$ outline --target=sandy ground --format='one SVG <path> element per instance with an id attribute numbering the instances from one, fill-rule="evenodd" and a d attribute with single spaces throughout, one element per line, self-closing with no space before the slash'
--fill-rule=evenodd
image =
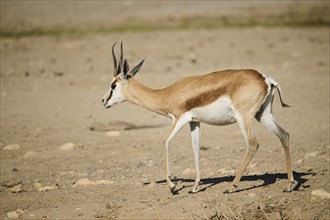
<path id="1" fill-rule="evenodd" d="M 329 27 L 301 28 L 276 27 L 272 28 L 246 27 L 209 30 L 186 30 L 120 33 L 104 35 L 91 35 L 76 37 L 42 37 L 1 39 L 1 146 L 0 219 L 8 219 L 8 213 L 14 212 L 22 219 L 149 219 L 330 219 L 330 205 L 329 84 Z M 126 102 L 106 111 L 101 104 L 101 98 L 108 88 L 112 73 L 112 58 L 110 52 L 111 44 L 124 40 L 125 55 L 132 66 L 146 56 L 146 62 L 136 79 L 154 88 L 163 87 L 185 76 L 201 74 L 228 68 L 254 68 L 280 82 L 285 101 L 293 107 L 283 110 L 275 97 L 274 114 L 281 125 L 291 134 L 291 152 L 295 178 L 298 182 L 297 188 L 291 193 L 282 193 L 287 177 L 283 150 L 279 141 L 255 121 L 254 128 L 260 147 L 234 194 L 222 194 L 226 186 L 233 180 L 235 171 L 246 154 L 244 139 L 237 124 L 224 127 L 201 125 L 201 164 L 202 180 L 201 191 L 196 194 L 188 193 L 194 181 L 194 164 L 189 131 L 186 126 L 172 143 L 170 155 L 172 175 L 180 190 L 175 196 L 171 194 L 164 179 L 163 141 L 171 124 L 170 120 Z M 19 144 L 19 149 L 7 150 L 11 144 Z M 60 147 L 67 143 L 74 143 L 65 151 Z"/>

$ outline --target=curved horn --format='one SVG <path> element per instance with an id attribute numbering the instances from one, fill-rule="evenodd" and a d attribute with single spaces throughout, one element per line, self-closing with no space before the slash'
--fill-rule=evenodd
<path id="1" fill-rule="evenodd" d="M 112 46 L 112 53 L 114 65 L 114 69 L 113 74 L 114 72 L 114 76 L 115 78 L 118 74 L 117 67 L 117 62 L 114 51 L 114 48 L 117 42 Z"/>
<path id="2" fill-rule="evenodd" d="M 121 40 L 121 53 L 119 61 L 117 70 L 117 74 L 120 74 L 123 63 L 123 43 Z"/>

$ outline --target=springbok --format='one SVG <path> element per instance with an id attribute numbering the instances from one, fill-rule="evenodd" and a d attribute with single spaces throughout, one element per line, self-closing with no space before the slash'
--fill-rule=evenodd
<path id="1" fill-rule="evenodd" d="M 270 131 L 278 137 L 282 144 L 284 150 L 287 169 L 288 181 L 284 190 L 286 192 L 292 191 L 295 183 L 292 171 L 289 148 L 289 135 L 276 121 L 272 114 L 272 105 L 275 92 L 275 88 L 278 92 L 282 107 L 289 107 L 282 100 L 281 90 L 278 84 L 272 79 L 267 77 L 253 69 L 224 70 L 210 73 L 205 75 L 193 76 L 182 79 L 167 87 L 160 89 L 154 89 L 147 87 L 133 78 L 143 65 L 144 59 L 129 72 L 129 66 L 127 60 L 123 60 L 123 48 L 121 42 L 121 54 L 118 65 L 114 51 L 115 43 L 112 48 L 112 53 L 114 65 L 114 74 L 109 89 L 103 97 L 102 102 L 105 108 L 109 108 L 124 101 L 128 101 L 132 103 L 164 116 L 170 117 L 173 121 L 171 129 L 164 142 L 165 148 L 165 170 L 167 182 L 172 193 L 176 192 L 175 185 L 171 180 L 170 174 L 169 157 L 169 145 L 172 140 L 185 124 L 189 122 L 192 140 L 192 145 L 194 154 L 196 178 L 191 192 L 195 193 L 200 182 L 199 161 L 199 141 L 200 121 L 212 125 L 227 125 L 238 122 L 246 142 L 248 149 L 247 154 L 243 162 L 240 166 L 232 183 L 226 188 L 225 193 L 231 193 L 237 185 L 259 146 L 251 128 L 253 118 L 255 118 Z"/>

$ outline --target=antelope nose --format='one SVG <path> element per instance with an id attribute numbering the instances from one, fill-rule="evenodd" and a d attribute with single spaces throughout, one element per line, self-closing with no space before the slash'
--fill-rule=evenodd
<path id="1" fill-rule="evenodd" d="M 104 102 L 104 97 L 102 100 L 102 105 Z"/>

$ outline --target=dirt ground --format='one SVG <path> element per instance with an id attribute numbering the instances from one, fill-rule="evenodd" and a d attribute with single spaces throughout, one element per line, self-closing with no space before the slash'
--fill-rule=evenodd
<path id="1" fill-rule="evenodd" d="M 329 27 L 246 27 L 242 28 L 202 29 L 131 32 L 86 35 L 82 36 L 1 38 L 1 147 L 0 218 L 5 219 L 18 217 L 24 219 L 256 219 L 330 219 L 330 209 L 329 80 Z M 236 170 L 246 153 L 244 139 L 237 124 L 221 127 L 202 124 L 200 165 L 202 178 L 201 191 L 196 194 L 189 193 L 194 180 L 194 163 L 189 130 L 187 125 L 171 144 L 170 156 L 172 176 L 180 189 L 177 195 L 171 194 L 164 178 L 164 158 L 163 141 L 171 125 L 171 120 L 126 102 L 107 110 L 101 105 L 101 99 L 108 88 L 112 75 L 112 60 L 110 49 L 113 43 L 124 41 L 124 53 L 132 66 L 146 56 L 146 62 L 136 77 L 140 81 L 154 88 L 164 87 L 183 77 L 231 68 L 253 68 L 273 78 L 280 83 L 285 101 L 293 107 L 285 109 L 281 108 L 276 95 L 274 106 L 274 114 L 278 121 L 290 134 L 290 143 L 294 175 L 299 184 L 291 194 L 281 192 L 287 180 L 284 155 L 280 141 L 255 121 L 254 128 L 260 146 L 234 194 L 222 194 L 226 186 L 233 180 Z M 10 7 L 10 13 L 0 15 L 7 19 L 14 15 L 15 10 Z M 159 7 L 166 15 L 172 10 Z M 191 5 L 191 12 L 199 11 Z M 157 17 L 157 12 L 147 15 Z M 51 21 L 45 20 L 44 26 Z"/>

